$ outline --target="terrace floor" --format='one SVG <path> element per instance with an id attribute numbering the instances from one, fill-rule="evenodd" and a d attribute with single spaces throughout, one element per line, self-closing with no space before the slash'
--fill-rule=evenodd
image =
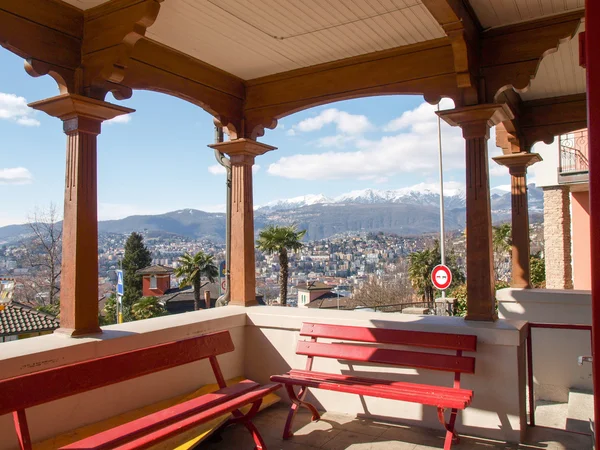
<path id="1" fill-rule="evenodd" d="M 281 435 L 286 418 L 288 409 L 286 405 L 276 405 L 258 414 L 254 421 L 264 438 L 269 450 L 298 450 L 307 449 L 344 450 L 438 450 L 443 448 L 444 435 L 441 431 L 380 422 L 374 420 L 358 419 L 351 416 L 337 413 L 325 413 L 320 421 L 311 423 L 309 413 L 302 408 L 296 416 L 293 439 L 283 442 Z M 535 450 L 539 449 L 552 450 L 592 450 L 592 441 L 590 436 L 564 432 L 542 427 L 537 427 L 529 429 L 527 442 L 522 444 L 513 444 L 462 435 L 460 444 L 453 445 L 453 450 Z M 206 442 L 197 446 L 195 450 L 250 450 L 255 448 L 249 433 L 242 425 L 235 425 L 226 429 L 219 435 L 213 437 L 210 442 Z"/>

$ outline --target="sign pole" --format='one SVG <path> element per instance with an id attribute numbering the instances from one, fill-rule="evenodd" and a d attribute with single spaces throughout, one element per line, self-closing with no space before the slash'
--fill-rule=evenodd
<path id="1" fill-rule="evenodd" d="M 438 140 L 439 162 L 440 195 L 440 247 L 441 265 L 445 266 L 446 262 L 445 257 L 445 235 L 444 198 L 443 175 L 443 166 L 442 145 L 441 122 L 440 115 L 437 116 L 438 126 Z M 442 290 L 442 298 L 445 302 L 445 290 Z M 437 106 L 438 113 L 440 110 L 440 102 Z"/>
<path id="2" fill-rule="evenodd" d="M 117 280 L 116 295 L 117 303 L 117 323 L 123 323 L 123 303 L 122 299 L 124 294 L 124 279 L 123 270 L 119 269 L 116 270 Z"/>

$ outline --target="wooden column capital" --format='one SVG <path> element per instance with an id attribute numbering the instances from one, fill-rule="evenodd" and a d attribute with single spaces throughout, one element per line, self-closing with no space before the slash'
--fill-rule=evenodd
<path id="1" fill-rule="evenodd" d="M 211 145 L 208 146 L 230 156 L 232 174 L 231 221 L 231 260 L 229 265 L 230 277 L 230 304 L 241 306 L 256 306 L 255 238 L 254 230 L 253 183 L 252 166 L 256 157 L 277 148 L 249 139 L 236 139 Z"/>
<path id="2" fill-rule="evenodd" d="M 255 157 L 277 149 L 276 147 L 265 144 L 251 139 L 241 138 L 210 145 L 208 146 L 232 157 L 237 156 L 250 156 Z"/>
<path id="3" fill-rule="evenodd" d="M 528 167 L 543 160 L 540 155 L 536 153 L 521 152 L 511 154 L 503 155 L 492 158 L 498 164 L 509 168 L 510 175 L 517 175 L 526 174 Z"/>
<path id="4" fill-rule="evenodd" d="M 462 128 L 464 139 L 477 138 L 484 138 L 489 139 L 489 129 L 501 122 L 508 120 L 514 119 L 514 116 L 507 104 L 481 104 L 477 105 L 436 112 L 442 119 L 452 126 L 458 126 Z"/>
<path id="5" fill-rule="evenodd" d="M 76 131 L 80 131 L 93 134 L 100 134 L 100 126 L 103 121 L 109 120 L 118 116 L 135 112 L 135 110 L 118 105 L 75 94 L 66 93 L 61 95 L 38 101 L 29 104 L 28 106 L 34 109 L 44 112 L 53 117 L 57 117 L 63 121 L 65 133 Z"/>
<path id="6" fill-rule="evenodd" d="M 74 94 L 63 94 L 58 96 L 32 103 L 28 106 L 63 120 L 63 129 L 67 136 L 67 148 L 64 207 L 60 315 L 60 327 L 57 332 L 73 336 L 100 332 L 98 321 L 98 231 L 97 204 L 97 135 L 100 134 L 102 122 L 135 110 Z"/>

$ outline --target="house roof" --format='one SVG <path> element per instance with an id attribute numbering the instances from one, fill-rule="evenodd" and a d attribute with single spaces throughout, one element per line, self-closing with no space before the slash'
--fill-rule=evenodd
<path id="1" fill-rule="evenodd" d="M 338 294 L 331 292 L 327 292 L 310 302 L 306 305 L 308 308 L 321 309 L 336 309 L 338 306 Z M 339 295 L 339 305 L 340 309 L 353 309 L 350 303 L 350 298 Z"/>
<path id="2" fill-rule="evenodd" d="M 30 307 L 14 301 L 4 304 L 5 308 L 0 313 L 0 336 L 7 336 L 48 331 L 54 330 L 59 327 L 59 319 L 53 316 L 36 310 Z"/>
<path id="3" fill-rule="evenodd" d="M 194 301 L 194 292 L 192 286 L 184 288 L 174 288 L 167 290 L 163 296 L 159 297 L 160 302 L 164 304 L 168 302 L 179 302 Z M 211 294 L 211 299 L 217 299 L 219 296 L 219 287 L 218 283 L 212 283 L 204 282 L 201 286 L 201 296 L 200 294 L 201 301 L 204 301 L 204 291 L 209 290 Z"/>
<path id="4" fill-rule="evenodd" d="M 296 287 L 297 289 L 302 290 L 314 291 L 317 290 L 330 290 L 335 286 L 328 285 L 324 283 L 316 281 L 312 281 L 312 282 L 303 283 L 299 283 Z"/>
<path id="5" fill-rule="evenodd" d="M 158 265 L 152 265 L 144 268 L 137 271 L 136 272 L 137 275 L 156 275 L 169 274 L 173 273 L 174 269 L 172 268 L 156 264 Z"/>

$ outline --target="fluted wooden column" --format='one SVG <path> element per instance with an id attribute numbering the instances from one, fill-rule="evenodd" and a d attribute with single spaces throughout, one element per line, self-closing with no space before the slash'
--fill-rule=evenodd
<path id="1" fill-rule="evenodd" d="M 542 160 L 539 154 L 522 152 L 494 157 L 494 161 L 501 165 L 508 167 L 511 177 L 512 226 L 511 230 L 512 250 L 512 267 L 511 286 L 515 288 L 531 288 L 530 267 L 530 244 L 527 187 L 527 167 Z"/>
<path id="2" fill-rule="evenodd" d="M 208 146 L 230 156 L 232 172 L 231 240 L 230 277 L 230 305 L 253 306 L 257 304 L 256 297 L 255 242 L 254 232 L 253 181 L 252 167 L 257 156 L 277 148 L 248 139 L 238 139 Z"/>
<path id="3" fill-rule="evenodd" d="M 98 234 L 97 211 L 97 135 L 100 134 L 102 122 L 120 115 L 129 113 L 135 110 L 77 95 L 65 94 L 37 102 L 28 105 L 63 121 L 63 129 L 67 136 L 66 175 L 65 180 L 62 263 L 60 306 L 60 328 L 56 331 L 73 336 L 99 332 L 98 315 Z"/>
<path id="4" fill-rule="evenodd" d="M 512 114 L 506 105 L 484 104 L 439 112 L 440 117 L 453 126 L 461 126 L 466 143 L 466 221 L 467 311 L 466 320 L 494 321 L 497 317 L 495 306 L 495 287 L 493 269 L 492 224 L 491 215 L 487 143 L 490 128 L 502 121 L 512 118 Z"/>

